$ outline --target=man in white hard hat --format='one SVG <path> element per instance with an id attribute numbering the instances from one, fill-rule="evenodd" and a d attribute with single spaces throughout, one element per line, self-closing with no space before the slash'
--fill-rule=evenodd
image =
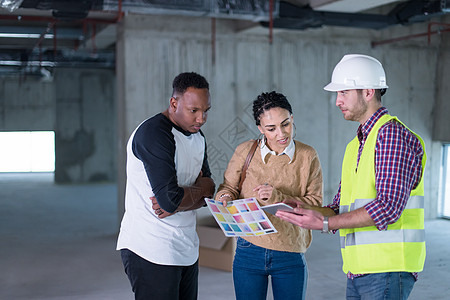
<path id="1" fill-rule="evenodd" d="M 347 146 L 343 160 L 341 181 L 338 192 L 332 203 L 326 207 L 314 207 L 304 204 L 296 207 L 293 213 L 279 211 L 276 215 L 284 220 L 305 228 L 320 230 L 326 232 L 339 230 L 343 266 L 343 270 L 347 275 L 347 299 L 407 299 L 417 278 L 417 273 L 423 270 L 425 255 L 424 222 L 424 202 L 423 173 L 426 159 L 424 141 L 395 117 L 389 115 L 387 109 L 381 105 L 381 97 L 387 89 L 385 72 L 380 62 L 374 58 L 366 55 L 353 54 L 344 56 L 334 69 L 331 82 L 323 88 L 328 91 L 337 92 L 336 103 L 346 120 L 356 121 L 360 123 L 356 136 Z"/>

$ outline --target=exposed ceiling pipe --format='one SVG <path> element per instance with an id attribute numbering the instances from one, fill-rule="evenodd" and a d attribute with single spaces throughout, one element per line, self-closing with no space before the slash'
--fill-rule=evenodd
<path id="1" fill-rule="evenodd" d="M 395 38 L 378 41 L 375 41 L 371 42 L 371 46 L 374 47 L 387 44 L 393 43 L 410 39 L 414 38 L 427 36 L 428 38 L 428 44 L 432 43 L 431 42 L 431 36 L 437 34 L 439 34 L 443 32 L 450 32 L 450 24 L 433 22 L 430 22 L 427 27 L 429 27 L 428 28 L 427 32 L 420 33 L 416 34 L 413 34 Z M 432 31 L 431 26 L 441 26 L 439 29 Z M 442 28 L 442 26 L 447 27 L 448 28 Z"/>
<path id="2" fill-rule="evenodd" d="M 361 11 L 370 9 L 392 3 L 400 1 L 398 0 L 375 0 L 377 1 L 369 0 L 309 0 L 309 5 L 315 10 L 322 11 L 335 12 L 339 12 L 356 13 Z"/>
<path id="3" fill-rule="evenodd" d="M 108 58 L 108 53 L 97 53 L 95 39 L 97 35 L 97 24 L 114 24 L 121 21 L 124 14 L 122 8 L 122 0 L 119 0 L 117 13 L 114 18 L 110 19 L 89 18 L 69 20 L 75 23 L 79 22 L 83 22 L 84 35 L 77 35 L 74 31 L 70 33 L 62 27 L 63 33 L 62 38 L 75 40 L 74 49 L 78 51 L 78 47 L 82 37 L 87 35 L 86 25 L 91 23 L 92 27 L 91 35 L 93 51 L 96 55 L 95 57 L 81 53 L 79 55 L 72 58 L 72 54 L 64 52 L 59 53 L 57 47 L 57 39 L 62 37 L 56 35 L 56 25 L 60 20 L 57 15 L 65 16 L 64 12 L 59 14 L 53 14 L 53 17 L 18 15 L 0 15 L 0 20 L 7 20 L 35 22 L 44 22 L 49 24 L 43 33 L 41 33 L 30 53 L 26 54 L 26 68 L 46 67 L 69 66 L 83 66 L 87 67 L 92 66 L 103 68 L 109 68 L 114 67 L 114 58 Z M 6 52 L 2 54 L 2 58 L 0 62 L 0 66 L 15 66 L 19 72 L 24 66 L 22 57 L 18 59 L 20 53 L 12 54 Z M 43 40 L 51 35 L 53 29 L 53 55 L 51 56 L 43 52 L 42 47 Z M 36 47 L 40 47 L 38 53 L 33 54 Z M 24 27 L 16 27 L 22 31 Z M 14 27 L 10 33 L 14 33 Z M 65 18 L 64 21 L 70 21 Z M 59 54 L 61 58 L 57 58 Z"/>
<path id="4" fill-rule="evenodd" d="M 272 44 L 273 40 L 273 9 L 274 1 L 272 0 L 270 0 L 269 5 L 269 43 Z"/>
<path id="5" fill-rule="evenodd" d="M 419 0 L 401 1 L 386 15 L 379 14 L 341 13 L 335 13 L 327 11 L 316 11 L 304 3 L 312 3 L 312 0 L 292 0 L 296 5 L 284 1 L 270 0 L 248 1 L 244 0 L 226 1 L 209 0 L 193 1 L 190 5 L 184 4 L 190 1 L 110 0 L 86 0 L 80 1 L 58 0 L 29 0 L 23 2 L 22 8 L 30 8 L 52 10 L 59 12 L 51 17 L 7 15 L 0 15 L 0 20 L 7 20 L 41 22 L 47 23 L 62 21 L 72 16 L 71 23 L 83 22 L 83 26 L 89 28 L 88 24 L 92 25 L 92 31 L 81 34 L 78 39 L 72 31 L 72 38 L 65 36 L 65 28 L 58 25 L 59 32 L 58 37 L 60 41 L 64 38 L 75 41 L 74 49 L 87 56 L 76 56 L 88 62 L 92 57 L 78 49 L 76 43 L 84 43 L 84 36 L 91 37 L 92 47 L 95 53 L 101 47 L 100 28 L 99 24 L 114 24 L 121 21 L 124 15 L 124 11 L 137 11 L 150 14 L 172 14 L 211 17 L 212 45 L 214 49 L 212 60 L 215 61 L 216 33 L 216 18 L 241 19 L 250 20 L 257 23 L 263 20 L 263 25 L 269 27 L 269 44 L 273 43 L 273 28 L 286 28 L 299 30 L 324 26 L 343 26 L 359 28 L 381 29 L 389 26 L 398 24 L 407 25 L 428 20 L 432 17 L 448 13 L 450 0 L 431 0 L 423 1 Z M 68 53 L 74 52 L 70 45 L 60 43 L 58 52 L 56 48 L 56 40 L 53 36 L 54 42 L 54 52 L 53 57 L 44 50 L 43 55 L 47 55 L 52 60 L 56 61 L 56 53 L 59 52 L 58 63 L 71 57 Z M 107 13 L 108 19 L 87 16 L 81 19 L 74 18 L 88 12 L 100 12 L 91 9 L 91 7 Z M 334 0 L 334 2 L 350 3 L 352 1 L 375 3 L 386 2 L 394 2 L 390 0 L 373 1 L 369 0 Z M 17 59 L 17 55 L 11 51 L 1 52 L 6 61 L 13 57 Z M 449 30 L 446 28 L 435 30 L 428 29 L 428 36 Z M 391 41 L 374 41 L 372 46 L 377 46 Z M 406 39 L 425 35 L 424 33 L 395 39 Z M 324 0 L 318 0 L 314 2 L 327 2 Z M 15 30 L 12 25 L 8 30 Z M 42 39 L 38 45 L 44 44 Z M 76 26 L 81 31 L 81 26 Z"/>
<path id="6" fill-rule="evenodd" d="M 193 1 L 179 0 L 162 1 L 140 0 L 126 0 L 120 1 L 116 0 L 103 0 L 101 4 L 102 10 L 107 11 L 116 11 L 121 1 L 125 12 L 130 12 L 143 14 L 166 15 L 181 15 L 185 16 L 233 19 L 237 19 L 258 22 L 263 20 L 268 21 L 268 4 L 270 0 L 228 0 L 224 1 L 210 0 Z M 276 15 L 277 5 L 274 10 Z M 280 0 L 274 0 L 277 4 Z"/>
<path id="7" fill-rule="evenodd" d="M 42 68 L 42 48 L 40 44 L 39 47 L 39 68 Z"/>
<path id="8" fill-rule="evenodd" d="M 36 50 L 34 49 L 38 48 L 39 66 L 39 69 L 43 68 L 42 67 L 42 41 L 45 39 L 46 35 L 53 31 L 53 38 L 55 41 L 56 37 L 56 22 L 58 21 L 52 21 L 54 22 L 50 22 L 44 32 L 41 33 L 40 36 L 36 42 L 35 45 L 27 56 L 27 58 L 31 56 L 31 54 Z M 26 61 L 26 65 L 25 65 L 24 69 L 31 68 L 29 61 Z"/>
<path id="9" fill-rule="evenodd" d="M 92 26 L 92 32 L 91 36 L 92 42 L 92 51 L 94 55 L 96 52 L 96 46 L 95 42 L 96 32 L 96 23 L 93 23 Z"/>
<path id="10" fill-rule="evenodd" d="M 50 22 L 59 21 L 58 19 L 54 17 L 32 16 L 10 15 L 0 15 L 0 20 L 9 20 L 22 21 L 43 22 Z M 76 20 L 73 22 L 84 22 L 82 21 L 106 24 L 112 24 L 117 23 L 118 20 L 120 20 L 123 13 L 119 12 L 117 16 L 116 17 L 112 19 L 108 19 L 90 18 L 88 17 L 82 20 Z"/>
<path id="11" fill-rule="evenodd" d="M 444 29 L 441 29 L 443 28 L 438 29 L 436 33 L 438 34 L 442 32 L 446 32 L 450 31 L 450 24 L 447 23 L 431 22 L 428 25 L 428 44 L 432 43 L 431 42 L 431 27 L 437 25 L 435 26 L 439 26 L 448 27 Z"/>
<path id="12" fill-rule="evenodd" d="M 57 33 L 56 26 L 54 26 L 54 31 L 53 42 L 53 46 L 54 60 L 56 63 L 57 49 Z"/>
<path id="13" fill-rule="evenodd" d="M 213 67 L 215 65 L 216 55 L 216 18 L 211 18 L 211 57 Z"/>
<path id="14" fill-rule="evenodd" d="M 116 22 L 120 22 L 124 14 L 122 8 L 123 10 L 122 4 L 122 0 L 119 0 L 118 5 L 118 13 L 117 17 Z"/>
<path id="15" fill-rule="evenodd" d="M 35 46 L 32 48 L 31 53 L 35 48 L 40 46 L 46 35 L 52 31 L 53 30 L 54 32 L 54 28 L 57 21 L 56 20 L 51 22 L 50 22 L 44 32 L 42 32 L 40 36 L 36 42 Z"/>
<path id="16" fill-rule="evenodd" d="M 445 8 L 450 0 L 432 0 L 428 1 L 418 0 L 412 0 L 410 1 L 403 1 L 392 9 L 387 15 L 368 13 L 355 13 L 341 12 L 317 11 L 308 6 L 301 7 L 285 2 L 281 1 L 279 7 L 279 15 L 274 21 L 274 28 L 281 28 L 298 30 L 302 30 L 310 28 L 316 28 L 324 26 L 338 26 L 358 28 L 377 29 L 377 30 L 400 24 L 405 25 L 427 21 L 433 17 L 444 15 L 450 11 Z M 264 26 L 269 26 L 268 22 L 260 22 Z"/>
<path id="17" fill-rule="evenodd" d="M 0 1 L 0 7 L 7 9 L 11 12 L 15 10 L 20 7 L 21 3 L 22 5 L 23 0 L 11 0 L 3 1 L 4 0 Z"/>

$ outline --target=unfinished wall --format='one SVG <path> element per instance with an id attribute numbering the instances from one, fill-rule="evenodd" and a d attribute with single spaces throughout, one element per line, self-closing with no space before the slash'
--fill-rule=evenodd
<path id="1" fill-rule="evenodd" d="M 28 130 L 44 131 L 53 130 L 55 121 L 55 104 L 54 85 L 50 82 L 42 81 L 38 78 L 34 77 L 12 77 L 8 78 L 0 78 L 0 131 L 30 131 Z"/>
<path id="2" fill-rule="evenodd" d="M 349 53 L 363 53 L 377 57 L 385 67 L 390 88 L 383 99 L 392 114 L 396 115 L 424 138 L 427 145 L 428 157 L 426 185 L 426 218 L 436 217 L 437 194 L 434 183 L 438 181 L 439 171 L 440 147 L 432 141 L 433 111 L 436 95 L 436 69 L 439 65 L 437 52 L 439 37 L 430 46 L 424 41 L 411 41 L 372 48 L 370 42 L 426 29 L 426 24 L 406 29 L 396 27 L 391 30 L 376 31 L 334 28 L 299 31 L 275 31 L 273 45 L 268 44 L 268 30 L 259 28 L 237 32 L 234 21 L 218 20 L 214 55 L 211 38 L 210 20 L 204 18 L 143 16 L 129 14 L 120 25 L 118 40 L 119 104 L 119 147 L 119 176 L 124 176 L 124 147 L 130 133 L 143 120 L 165 109 L 170 98 L 172 78 L 182 71 L 195 71 L 205 76 L 211 84 L 212 106 L 208 123 L 203 127 L 208 143 L 209 160 L 216 183 L 221 183 L 223 172 L 237 144 L 259 135 L 251 114 L 251 102 L 260 92 L 275 90 L 284 93 L 292 104 L 297 131 L 296 139 L 314 146 L 319 153 L 324 173 L 325 204 L 330 202 L 339 185 L 341 164 L 346 143 L 354 136 L 358 123 L 344 121 L 340 112 L 335 106 L 335 94 L 323 91 L 323 86 L 329 82 L 333 68 L 343 55 Z M 119 181 L 119 211 L 123 212 L 124 177 Z"/>
<path id="3" fill-rule="evenodd" d="M 116 114 L 115 103 L 115 79 L 113 71 L 107 70 L 100 70 L 58 69 L 55 75 L 56 103 L 56 132 L 55 137 L 56 157 L 55 182 L 84 182 L 115 181 L 116 175 L 116 129 L 115 118 Z"/>
<path id="4" fill-rule="evenodd" d="M 111 182 L 116 180 L 116 153 L 115 94 L 115 81 L 114 70 L 105 70 L 56 69 L 53 75 L 53 80 L 49 81 L 36 77 L 26 77 L 0 78 L 0 131 L 31 131 L 44 130 L 55 131 L 55 183 L 79 183 L 105 181 Z"/>

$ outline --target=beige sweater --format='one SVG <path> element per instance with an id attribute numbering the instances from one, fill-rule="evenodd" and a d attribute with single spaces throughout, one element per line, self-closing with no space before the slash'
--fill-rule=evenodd
<path id="1" fill-rule="evenodd" d="M 239 145 L 235 151 L 224 174 L 224 181 L 219 187 L 215 199 L 219 199 L 222 194 L 227 193 L 231 194 L 233 199 L 239 199 L 255 197 L 262 206 L 283 201 L 287 198 L 292 198 L 313 205 L 322 205 L 323 190 L 322 173 L 319 158 L 314 148 L 295 140 L 295 155 L 289 165 L 290 158 L 286 155 L 279 156 L 268 154 L 266 158 L 266 164 L 262 162 L 260 147 L 257 148 L 248 168 L 246 177 L 239 195 L 237 189 L 243 165 L 254 140 L 250 140 Z M 277 233 L 260 236 L 242 237 L 255 245 L 274 250 L 292 252 L 305 252 L 310 245 L 312 238 L 311 231 L 286 222 L 270 214 L 267 214 L 270 220 L 277 230 Z M 264 200 L 259 199 L 253 190 L 256 186 L 267 183 L 274 187 L 271 198 Z"/>

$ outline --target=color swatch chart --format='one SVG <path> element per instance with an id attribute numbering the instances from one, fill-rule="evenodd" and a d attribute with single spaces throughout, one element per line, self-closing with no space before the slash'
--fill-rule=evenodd
<path id="1" fill-rule="evenodd" d="M 228 204 L 225 208 L 221 202 L 213 200 L 214 199 L 205 198 L 207 205 L 215 219 L 227 237 L 228 236 L 258 236 L 277 232 L 277 231 L 260 207 L 256 199 L 252 198 L 235 200 L 228 203 Z"/>

